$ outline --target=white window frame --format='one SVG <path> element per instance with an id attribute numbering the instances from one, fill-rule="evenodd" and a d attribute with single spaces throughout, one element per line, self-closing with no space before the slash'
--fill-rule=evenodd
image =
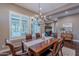
<path id="1" fill-rule="evenodd" d="M 12 14 L 19 15 L 20 17 L 20 29 L 22 25 L 21 26 L 22 22 L 21 21 L 23 16 L 26 17 L 28 17 L 29 18 L 28 22 L 29 20 L 30 21 L 30 19 L 30 17 L 26 15 L 21 14 L 13 11 L 9 11 L 9 39 L 13 39 L 13 40 L 17 38 L 24 37 L 26 36 L 24 36 L 12 37 L 12 33 L 10 32 L 12 32 L 11 28 L 12 30 L 11 26 L 11 22 L 12 18 L 11 20 L 12 15 L 11 17 Z M 30 30 L 30 27 L 29 28 Z M 21 29 L 20 30 L 21 32 Z M 29 30 L 29 32 L 30 32 L 30 31 Z M 29 22 L 29 23 L 30 23 L 30 22 Z"/>

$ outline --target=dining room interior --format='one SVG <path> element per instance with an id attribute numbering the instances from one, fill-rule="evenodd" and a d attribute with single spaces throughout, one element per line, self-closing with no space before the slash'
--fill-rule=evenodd
<path id="1" fill-rule="evenodd" d="M 78 24 L 79 18 L 79 3 L 0 3 L 0 56 L 79 56 L 79 26 L 78 28 L 79 22 Z"/>

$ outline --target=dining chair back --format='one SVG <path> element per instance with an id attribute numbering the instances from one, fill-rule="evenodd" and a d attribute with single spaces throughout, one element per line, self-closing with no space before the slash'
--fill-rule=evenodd
<path id="1" fill-rule="evenodd" d="M 58 40 L 58 41 L 53 44 L 53 49 L 50 49 L 51 52 L 53 56 L 55 56 L 59 55 L 59 53 L 60 51 L 62 56 L 63 56 L 62 49 L 62 44 L 63 40 L 61 39 Z"/>
<path id="2" fill-rule="evenodd" d="M 32 40 L 32 34 L 27 34 L 26 37 L 26 41 L 28 41 Z"/>
<path id="3" fill-rule="evenodd" d="M 41 38 L 42 38 L 42 35 L 40 33 L 36 33 L 36 39 Z"/>
<path id="4" fill-rule="evenodd" d="M 5 41 L 6 47 L 7 45 L 10 49 L 10 53 L 11 51 L 12 56 L 23 56 L 28 55 L 28 52 L 24 52 L 24 51 L 20 53 L 16 53 L 19 51 L 16 51 L 14 45 L 10 42 Z"/>
<path id="5" fill-rule="evenodd" d="M 14 56 L 16 55 L 16 52 L 14 46 L 10 43 L 6 42 L 6 47 L 7 45 L 10 49 L 11 54 Z"/>

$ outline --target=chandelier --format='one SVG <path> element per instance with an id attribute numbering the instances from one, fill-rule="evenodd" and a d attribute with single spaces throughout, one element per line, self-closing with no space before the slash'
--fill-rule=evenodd
<path id="1" fill-rule="evenodd" d="M 40 3 L 38 3 L 38 15 L 35 16 L 36 19 L 40 21 L 39 22 L 41 25 L 43 20 L 44 24 L 46 22 L 48 18 L 42 13 L 43 8 L 42 8 Z"/>
<path id="2" fill-rule="evenodd" d="M 46 17 L 47 16 L 43 15 L 41 5 L 39 2 L 39 16 L 41 19 L 45 19 Z"/>

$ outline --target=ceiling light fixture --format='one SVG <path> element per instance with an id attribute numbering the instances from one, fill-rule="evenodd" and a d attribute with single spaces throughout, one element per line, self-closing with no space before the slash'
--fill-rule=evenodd
<path id="1" fill-rule="evenodd" d="M 42 14 L 43 13 L 40 13 L 40 17 Z"/>
<path id="2" fill-rule="evenodd" d="M 41 18 L 42 15 L 41 10 L 42 9 L 40 5 L 40 2 L 39 4 L 39 17 Z"/>
<path id="3" fill-rule="evenodd" d="M 70 12 L 66 11 L 65 10 L 65 14 L 68 14 Z"/>
<path id="4" fill-rule="evenodd" d="M 41 17 L 43 17 L 42 15 Z"/>
<path id="5" fill-rule="evenodd" d="M 42 10 L 41 6 L 40 9 L 41 10 Z"/>
<path id="6" fill-rule="evenodd" d="M 46 17 L 45 15 L 44 17 Z"/>
<path id="7" fill-rule="evenodd" d="M 41 11 L 42 9 L 40 3 L 39 4 L 39 16 L 40 18 L 44 18 L 47 17 L 43 15 Z"/>
<path id="8" fill-rule="evenodd" d="M 39 22 L 44 21 L 46 20 L 46 16 L 42 14 L 42 9 L 40 3 L 38 5 L 39 11 L 38 9 L 39 14 L 38 17 L 36 15 L 36 18 L 39 18 L 40 20 L 41 21 Z M 42 19 L 43 19 L 43 20 L 42 21 Z"/>

